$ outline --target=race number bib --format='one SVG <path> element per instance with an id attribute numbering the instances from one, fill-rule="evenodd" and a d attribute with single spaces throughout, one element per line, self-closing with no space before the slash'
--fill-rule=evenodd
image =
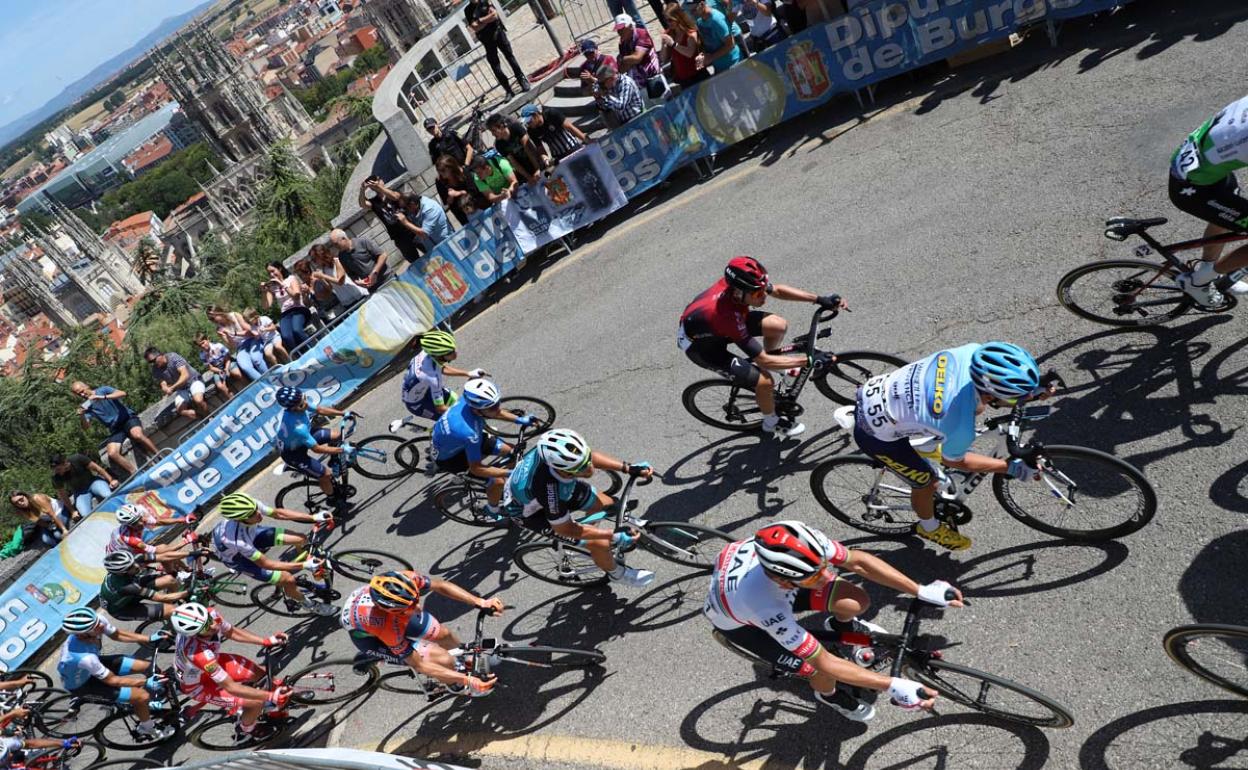
<path id="1" fill-rule="evenodd" d="M 1179 178 L 1187 179 L 1188 175 L 1199 168 L 1200 164 L 1200 154 L 1195 144 L 1188 138 L 1180 148 L 1174 159 L 1173 168 Z"/>
<path id="2" fill-rule="evenodd" d="M 878 435 L 881 430 L 890 428 L 893 424 L 893 420 L 889 417 L 887 409 L 887 391 L 886 382 L 888 375 L 880 375 L 869 379 L 860 388 L 857 401 L 857 420 L 866 430 L 874 435 Z"/>

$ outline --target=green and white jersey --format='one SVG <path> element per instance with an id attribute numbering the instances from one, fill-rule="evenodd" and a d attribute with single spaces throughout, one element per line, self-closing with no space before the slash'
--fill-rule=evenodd
<path id="1" fill-rule="evenodd" d="M 1172 156 L 1171 165 L 1171 175 L 1201 186 L 1214 184 L 1224 179 L 1238 169 L 1248 167 L 1248 95 L 1226 107 L 1191 134 Z"/>

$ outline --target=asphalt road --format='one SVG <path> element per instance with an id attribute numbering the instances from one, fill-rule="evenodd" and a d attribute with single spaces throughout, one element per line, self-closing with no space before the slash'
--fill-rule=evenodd
<path id="1" fill-rule="evenodd" d="M 581 430 L 595 447 L 663 469 L 663 481 L 637 493 L 650 518 L 701 521 L 745 536 L 764 521 L 796 517 L 882 556 L 920 581 L 944 577 L 964 587 L 973 604 L 924 626 L 952 641 L 945 657 L 1025 682 L 1064 703 L 1077 720 L 1069 730 L 1045 731 L 995 722 L 948 704 L 930 718 L 883 706 L 869 725 L 852 724 L 814 705 L 802 686 L 769 682 L 713 642 L 700 612 L 706 578 L 642 554 L 633 563 L 660 571 L 654 589 L 568 592 L 526 577 L 507 562 L 511 539 L 442 520 L 431 507 L 423 475 L 388 487 L 358 479 L 366 508 L 351 524 L 346 544 L 397 550 L 426 570 L 517 607 L 492 626 L 504 638 L 600 648 L 609 658 L 601 675 L 511 676 L 490 699 L 436 703 L 381 692 L 339 711 L 308 734 L 314 745 L 343 745 L 440 756 L 483 768 L 713 768 L 744 767 L 1103 768 L 1242 767 L 1248 760 L 1248 702 L 1230 700 L 1169 662 L 1159 643 L 1167 628 L 1194 621 L 1242 623 L 1246 512 L 1248 345 L 1235 316 L 1190 316 L 1164 329 L 1116 333 L 1080 320 L 1056 304 L 1053 287 L 1065 271 L 1089 259 L 1131 251 L 1100 235 L 1107 215 L 1172 216 L 1161 232 L 1174 239 L 1198 235 L 1199 223 L 1171 210 L 1164 194 L 1168 156 L 1185 134 L 1243 92 L 1248 32 L 1243 4 L 1141 2 L 1115 17 L 1066 25 L 1058 49 L 1034 35 L 1020 49 L 941 81 L 929 74 L 886 84 L 865 120 L 848 97 L 724 156 L 718 177 L 698 185 L 683 177 L 661 198 L 603 228 L 571 257 L 529 270 L 530 281 L 459 329 L 461 362 L 493 371 L 506 394 L 539 394 L 557 405 L 560 425 Z M 1150 527 L 1120 542 L 1097 546 L 1062 543 L 1026 528 L 1003 513 L 986 490 L 973 497 L 972 550 L 954 556 L 909 542 L 874 540 L 840 526 L 816 505 L 807 482 L 814 463 L 849 448 L 825 401 L 808 390 L 807 434 L 788 444 L 718 432 L 692 420 L 679 403 L 682 388 L 705 374 L 688 363 L 673 344 L 677 314 L 737 254 L 757 254 L 780 282 L 844 294 L 854 311 L 834 322 L 837 343 L 916 357 L 946 346 L 1001 337 L 1024 344 L 1065 375 L 1070 387 L 1039 434 L 1051 442 L 1084 444 L 1117 454 L 1144 470 L 1160 494 L 1160 511 Z M 301 649 L 291 667 L 351 650 L 343 632 L 324 622 L 292 628 Z M 356 402 L 367 436 L 401 412 L 393 379 Z M 878 623 L 898 629 L 904 605 L 890 591 L 872 589 Z M 467 610 L 434 597 L 431 612 L 466 634 L 472 627 Z M 808 306 L 774 304 L 799 328 L 808 318 Z M 251 627 L 267 633 L 284 626 L 276 618 L 252 615 Z M 266 475 L 253 488 L 271 498 L 281 482 Z M 174 762 L 203 756 L 181 746 Z"/>

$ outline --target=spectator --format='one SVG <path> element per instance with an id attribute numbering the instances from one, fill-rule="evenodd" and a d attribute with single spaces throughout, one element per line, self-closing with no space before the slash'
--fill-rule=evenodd
<path id="1" fill-rule="evenodd" d="M 58 453 L 52 455 L 50 459 L 53 486 L 57 491 L 57 498 L 65 508 L 75 511 L 78 516 L 85 517 L 93 511 L 95 506 L 95 499 L 102 501 L 110 496 L 112 490 L 118 486 L 118 481 L 110 475 L 108 471 L 83 454 L 72 454 L 68 458 Z"/>
<path id="2" fill-rule="evenodd" d="M 671 63 L 673 78 L 683 89 L 708 78 L 709 74 L 700 60 L 700 45 L 695 22 L 684 9 L 674 2 L 667 5 L 667 17 L 670 22 L 664 37 L 663 59 Z"/>
<path id="3" fill-rule="evenodd" d="M 487 119 L 486 126 L 495 139 L 494 147 L 498 154 L 507 159 L 515 173 L 528 184 L 537 181 L 539 169 L 538 153 L 531 149 L 532 145 L 524 126 L 520 121 L 508 118 L 496 112 Z"/>
<path id="4" fill-rule="evenodd" d="M 92 418 L 105 427 L 108 433 L 104 443 L 109 461 L 129 475 L 135 472 L 136 466 L 121 453 L 127 436 L 131 439 L 135 449 L 142 449 L 149 458 L 157 455 L 158 449 L 145 433 L 138 415 L 120 400 L 128 395 L 123 391 L 104 385 L 92 389 L 80 380 L 71 383 L 71 391 L 77 396 L 86 400 L 78 408 L 81 425 L 86 431 Z"/>
<path id="5" fill-rule="evenodd" d="M 479 195 L 463 165 L 452 156 L 445 155 L 437 159 L 436 166 L 438 175 L 437 184 L 439 193 L 444 190 L 446 194 L 444 198 L 448 209 L 462 225 L 467 225 L 469 213 L 465 209 L 465 203 Z"/>
<path id="6" fill-rule="evenodd" d="M 595 89 L 595 98 L 599 107 L 618 128 L 643 112 L 643 102 L 640 90 L 632 78 L 620 77 L 613 67 L 604 64 L 596 73 L 597 85 Z"/>
<path id="7" fill-rule="evenodd" d="M 719 74 L 737 63 L 741 60 L 741 53 L 735 39 L 740 31 L 734 31 L 724 14 L 708 5 L 708 0 L 695 0 L 685 5 L 695 20 L 704 53 L 705 60 L 715 68 L 715 74 Z"/>
<path id="8" fill-rule="evenodd" d="M 469 0 L 465 8 L 465 18 L 474 35 L 482 44 L 485 50 L 485 56 L 498 81 L 509 97 L 514 96 L 514 92 L 500 65 L 500 52 L 505 56 L 522 91 L 528 91 L 531 87 L 514 55 L 509 41 L 504 23 L 490 0 Z"/>
<path id="9" fill-rule="evenodd" d="M 316 276 L 313 271 L 311 254 L 316 245 L 309 248 L 308 256 L 298 259 L 293 266 L 293 271 L 307 289 L 316 315 L 322 320 L 327 321 L 335 317 L 338 301 L 328 281 Z"/>
<path id="10" fill-rule="evenodd" d="M 758 53 L 785 38 L 786 34 L 777 19 L 778 12 L 776 0 L 741 0 L 741 10 L 737 17 L 747 22 L 748 28 L 748 39 L 750 48 L 754 53 Z"/>
<path id="11" fill-rule="evenodd" d="M 622 15 L 628 16 L 637 26 L 644 27 L 644 22 L 637 7 L 634 0 L 606 0 L 608 8 L 613 16 L 617 18 Z M 661 14 L 661 7 L 657 13 Z"/>
<path id="12" fill-rule="evenodd" d="M 352 281 L 338 257 L 334 253 L 329 244 L 322 242 L 313 245 L 309 252 L 314 270 L 312 274 L 315 279 L 321 280 L 328 284 L 340 307 L 339 312 L 345 311 L 367 296 L 367 292 Z"/>
<path id="13" fill-rule="evenodd" d="M 330 244 L 338 253 L 338 257 L 355 283 L 371 293 L 384 282 L 388 274 L 387 256 L 376 244 L 366 237 L 351 237 L 342 229 L 333 229 L 330 234 Z"/>
<path id="14" fill-rule="evenodd" d="M 422 254 L 426 254 L 436 246 L 451 235 L 452 229 L 444 211 L 437 201 L 425 196 L 411 195 L 404 195 L 400 201 L 398 220 L 401 226 L 407 229 L 418 242 Z"/>
<path id="15" fill-rule="evenodd" d="M 429 156 L 436 166 L 444 156 L 449 157 L 456 161 L 461 168 L 472 162 L 475 149 L 453 130 L 444 130 L 435 118 L 429 117 L 424 120 L 424 127 L 432 134 L 428 144 Z M 458 203 L 450 193 L 450 188 L 440 172 L 435 184 L 438 195 L 444 206 L 453 213 L 461 225 L 466 224 L 466 220 Z"/>
<path id="16" fill-rule="evenodd" d="M 181 415 L 193 420 L 208 415 L 208 408 L 204 398 L 206 389 L 199 373 L 177 352 L 162 352 L 154 346 L 149 346 L 144 353 L 145 360 L 151 365 L 153 377 L 164 394 L 174 398 L 175 407 Z"/>
<path id="17" fill-rule="evenodd" d="M 280 330 L 269 316 L 260 314 L 253 308 L 244 309 L 243 317 L 252 326 L 260 341 L 265 359 L 271 368 L 281 363 L 290 362 L 290 356 L 280 337 Z"/>
<path id="18" fill-rule="evenodd" d="M 488 158 L 483 155 L 478 155 L 474 160 L 472 168 L 472 178 L 480 194 L 485 198 L 487 205 L 492 205 L 511 196 L 518 186 L 518 181 L 509 163 L 505 158 L 495 157 Z"/>
<path id="19" fill-rule="evenodd" d="M 243 373 L 230 354 L 230 350 L 223 343 L 213 343 L 208 335 L 201 333 L 195 336 L 196 347 L 200 350 L 199 357 L 205 369 L 204 378 L 205 383 L 214 384 L 218 392 L 226 399 L 233 398 L 231 382 L 237 387 L 243 387 L 246 383 Z"/>
<path id="20" fill-rule="evenodd" d="M 307 290 L 297 276 L 289 273 L 281 261 L 275 260 L 267 264 L 268 280 L 260 285 L 263 295 L 264 304 L 271 307 L 275 303 L 279 305 L 279 327 L 281 339 L 286 350 L 296 350 L 308 339 L 307 326 L 311 319 L 311 310 L 308 306 L 306 294 Z"/>
<path id="21" fill-rule="evenodd" d="M 616 67 L 616 62 L 615 58 L 601 52 L 596 41 L 587 38 L 580 41 L 580 49 L 585 60 L 580 69 L 580 78 L 583 94 L 590 95 L 594 92 L 597 82 L 596 74 L 599 68 L 605 64 Z"/>
<path id="22" fill-rule="evenodd" d="M 358 199 L 361 208 L 369 208 L 382 224 L 395 247 L 408 262 L 414 261 L 419 255 L 418 243 L 413 239 L 408 231 L 399 224 L 397 218 L 399 192 L 386 188 L 380 177 L 373 175 L 362 182 Z"/>
<path id="23" fill-rule="evenodd" d="M 33 526 L 33 531 L 45 546 L 52 547 L 58 544 L 68 532 L 71 519 L 70 510 L 59 501 L 40 493 L 32 494 L 20 491 L 14 491 L 9 493 L 9 499 L 14 512 Z"/>
<path id="24" fill-rule="evenodd" d="M 643 92 L 651 98 L 661 98 L 667 89 L 662 77 L 659 59 L 652 39 L 644 26 L 634 26 L 633 19 L 626 14 L 620 14 L 615 18 L 614 28 L 618 36 L 619 47 L 618 66 L 620 73 L 629 75 Z"/>
<path id="25" fill-rule="evenodd" d="M 529 137 L 535 143 L 543 148 L 548 152 L 539 152 L 540 165 L 547 167 L 551 166 L 583 147 L 587 139 L 586 135 L 562 112 L 555 108 L 530 104 L 521 109 L 521 119 L 525 122 Z"/>
<path id="26" fill-rule="evenodd" d="M 234 350 L 236 363 L 249 380 L 254 381 L 258 379 L 268 370 L 269 366 L 264 355 L 264 346 L 257 332 L 246 321 L 240 313 L 228 311 L 218 306 L 212 306 L 207 311 L 207 317 L 217 325 L 217 334 L 227 346 Z"/>

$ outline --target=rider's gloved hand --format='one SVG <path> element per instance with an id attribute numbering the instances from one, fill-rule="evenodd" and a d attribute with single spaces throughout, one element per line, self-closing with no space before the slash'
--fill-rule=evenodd
<path id="1" fill-rule="evenodd" d="M 319 510 L 312 514 L 312 519 L 314 523 L 323 523 L 333 521 L 333 516 L 331 512 Z"/>
<path id="2" fill-rule="evenodd" d="M 343 461 L 350 463 L 355 459 L 357 451 L 355 447 L 347 443 L 343 443 L 341 446 L 341 456 Z"/>
<path id="3" fill-rule="evenodd" d="M 626 464 L 625 470 L 630 477 L 639 477 L 650 478 L 653 473 L 651 464 L 647 461 Z"/>
<path id="4" fill-rule="evenodd" d="M 161 675 L 151 675 L 145 680 L 144 687 L 149 693 L 155 693 L 161 690 L 163 687 L 165 680 Z"/>
<path id="5" fill-rule="evenodd" d="M 535 423 L 535 418 L 530 415 L 522 415 L 516 417 L 515 424 L 524 427 L 530 426 Z"/>
<path id="6" fill-rule="evenodd" d="M 293 693 L 293 688 L 285 685 L 277 687 L 268 693 L 265 706 L 269 709 L 281 709 L 286 705 Z"/>
<path id="7" fill-rule="evenodd" d="M 636 538 L 630 533 L 621 530 L 616 532 L 612 535 L 611 542 L 612 547 L 619 547 L 627 549 L 632 546 Z"/>
<path id="8" fill-rule="evenodd" d="M 161 630 L 151 634 L 149 637 L 149 643 L 158 644 L 168 639 L 171 636 L 167 630 Z"/>
<path id="9" fill-rule="evenodd" d="M 937 580 L 920 586 L 917 596 L 921 600 L 940 607 L 947 607 L 956 602 L 956 606 L 961 606 L 962 597 L 960 591 L 945 580 Z"/>
<path id="10" fill-rule="evenodd" d="M 69 749 L 74 747 L 80 744 L 80 738 L 69 738 L 63 740 L 61 744 L 62 749 Z"/>
<path id="11" fill-rule="evenodd" d="M 497 680 L 495 676 L 484 679 L 469 675 L 465 683 L 471 697 L 479 697 L 488 694 L 494 687 Z"/>
<path id="12" fill-rule="evenodd" d="M 474 368 L 467 373 L 470 378 L 475 378 L 490 377 L 489 373 L 485 370 L 480 368 Z"/>
<path id="13" fill-rule="evenodd" d="M 288 640 L 288 635 L 284 632 L 278 632 L 262 640 L 262 647 L 270 647 L 284 645 Z"/>
<path id="14" fill-rule="evenodd" d="M 810 357 L 809 364 L 815 372 L 826 370 L 836 359 L 835 355 L 831 353 L 823 351 L 817 351 Z"/>
<path id="15" fill-rule="evenodd" d="M 817 297 L 816 304 L 825 309 L 832 310 L 841 308 L 843 304 L 841 296 L 837 294 L 830 294 Z"/>
<path id="16" fill-rule="evenodd" d="M 313 573 L 319 570 L 322 565 L 321 560 L 311 557 L 302 562 L 302 569 L 308 572 Z"/>
<path id="17" fill-rule="evenodd" d="M 1007 468 L 1007 473 L 1014 478 L 1023 481 L 1033 481 L 1038 479 L 1042 471 L 1028 464 L 1021 458 L 1014 458 L 1009 461 Z"/>
<path id="18" fill-rule="evenodd" d="M 922 687 L 919 683 L 909 680 L 898 678 L 892 678 L 888 690 L 891 701 L 896 705 L 904 709 L 911 710 L 924 707 L 925 702 L 930 703 L 931 698 L 925 698 L 921 692 Z"/>

